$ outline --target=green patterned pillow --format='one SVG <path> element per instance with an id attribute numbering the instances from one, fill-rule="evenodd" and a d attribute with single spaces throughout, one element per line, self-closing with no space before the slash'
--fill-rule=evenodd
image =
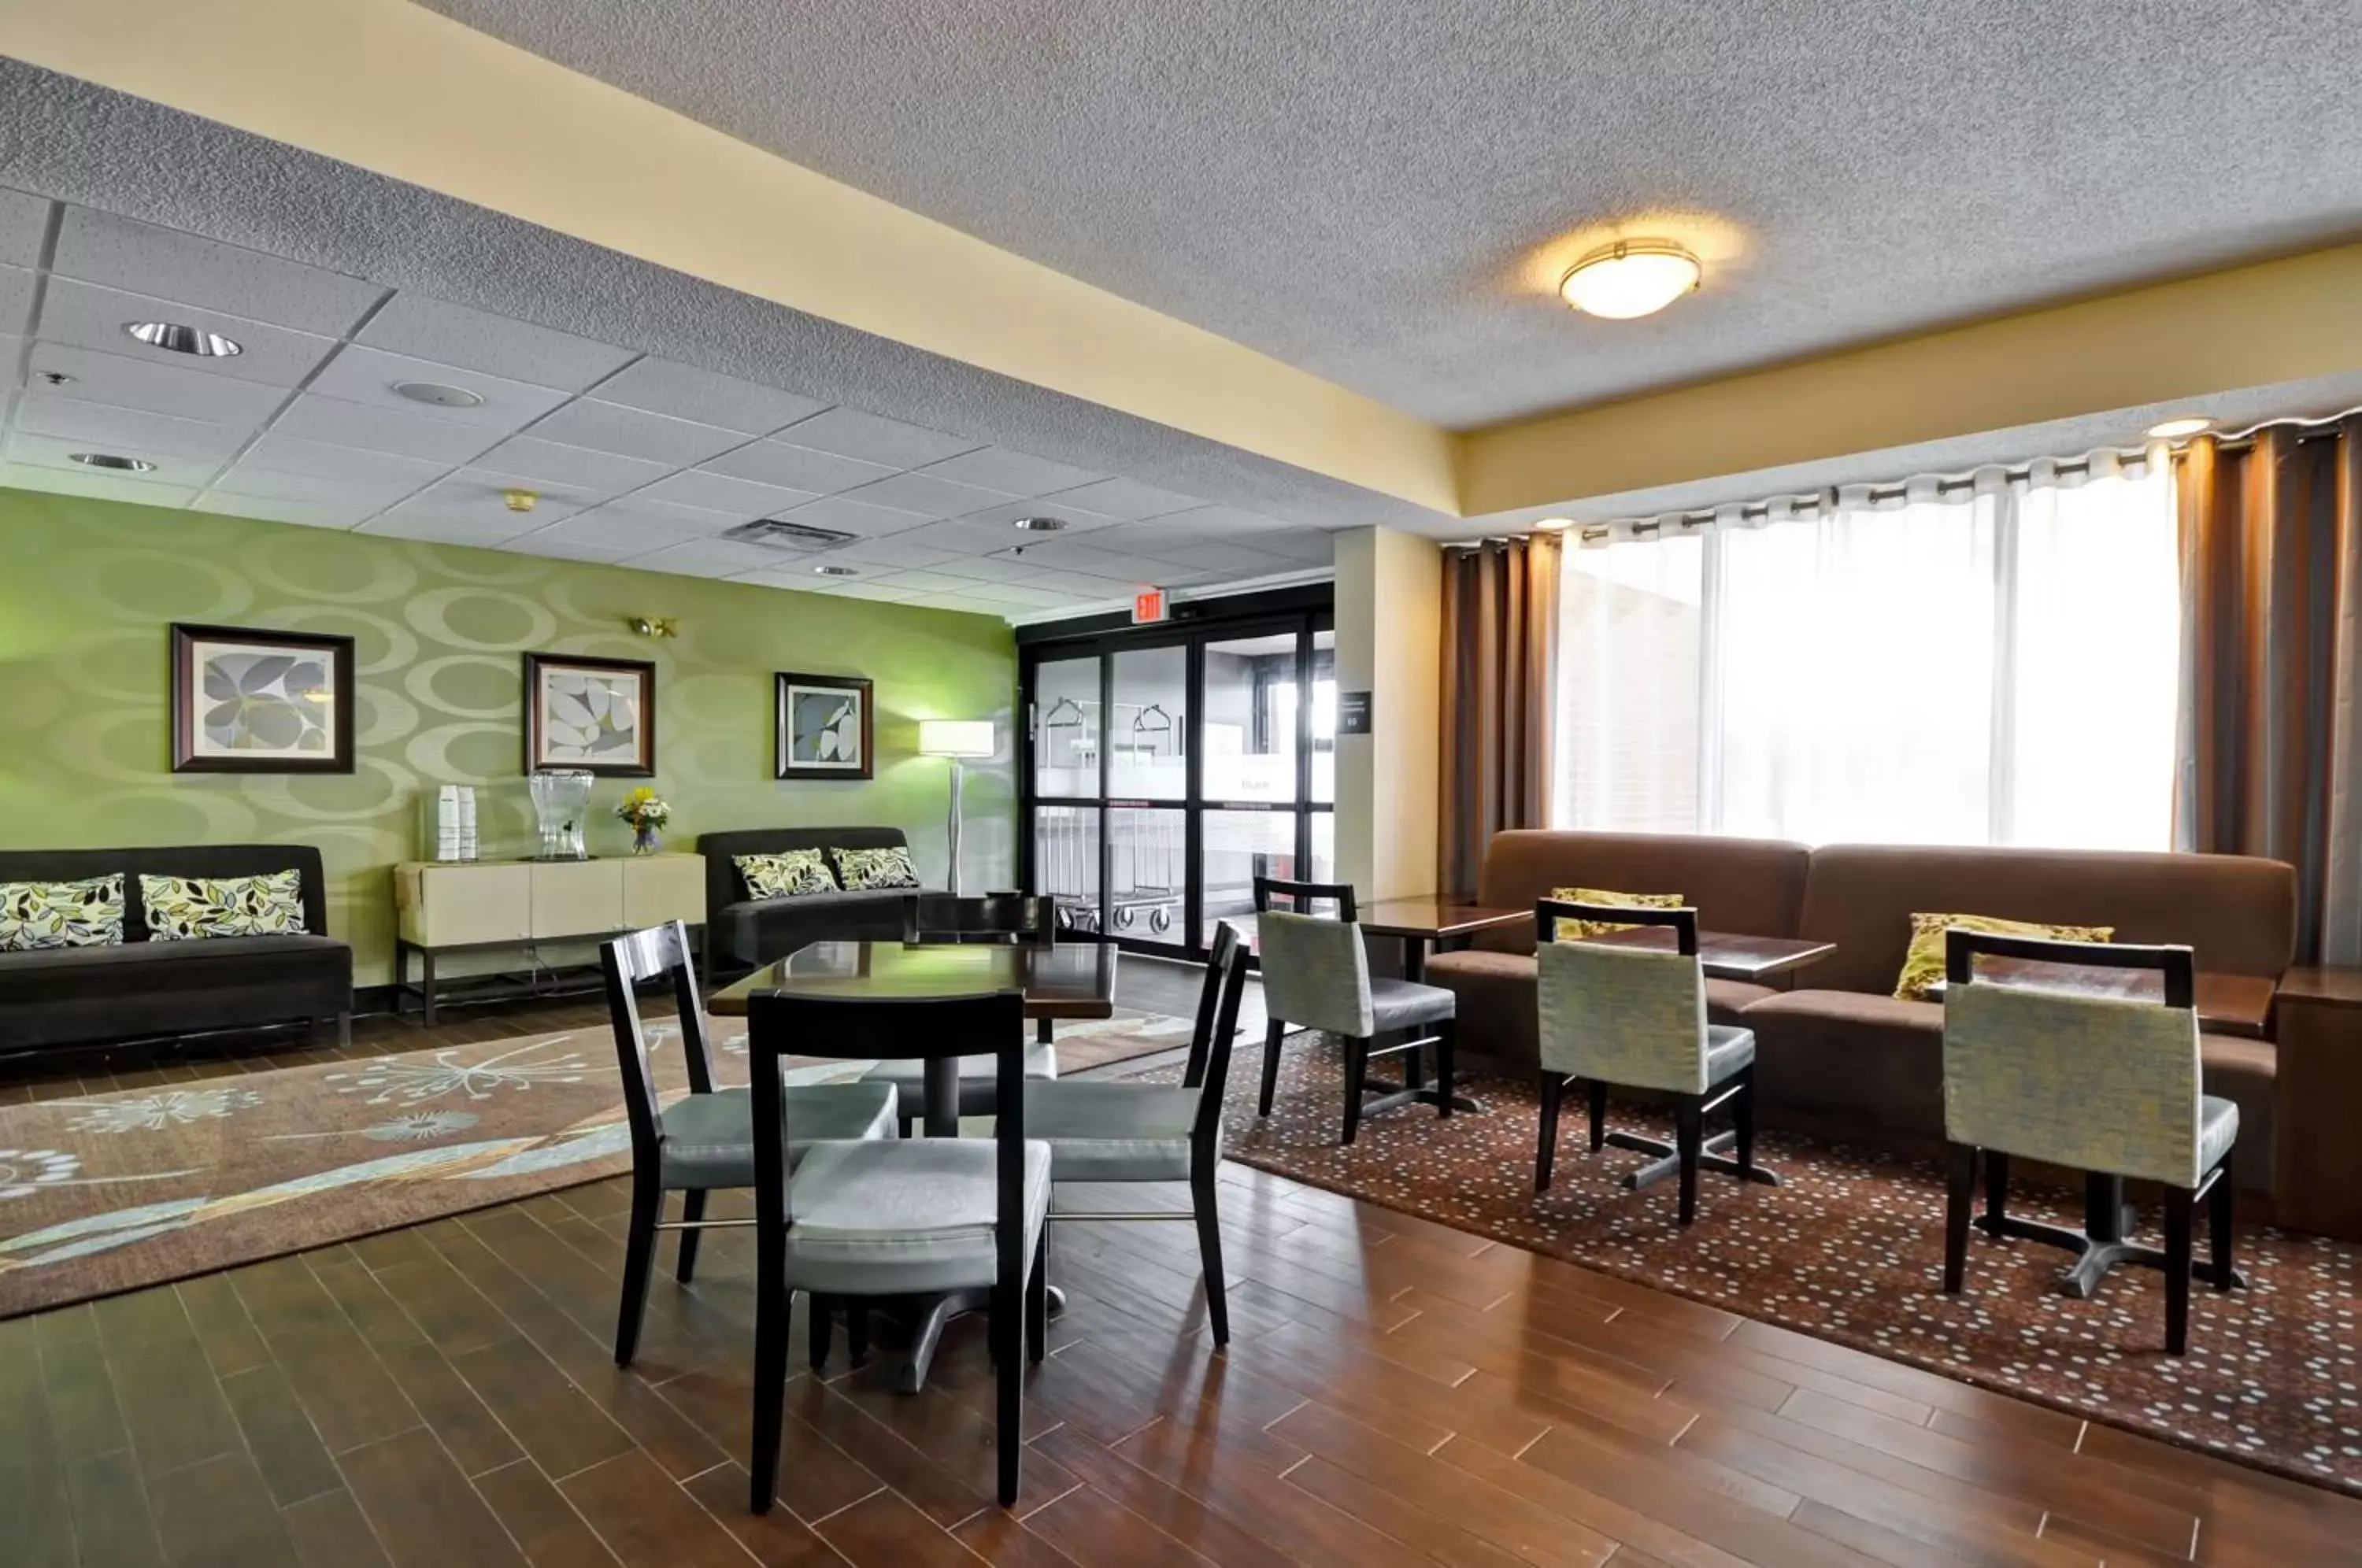
<path id="1" fill-rule="evenodd" d="M 909 848 L 900 845 L 875 849 L 834 848 L 831 850 L 842 885 L 847 891 L 918 887 L 922 886 Z"/>
<path id="2" fill-rule="evenodd" d="M 840 890 L 821 849 L 803 849 L 773 854 L 758 854 L 733 856 L 751 899 L 760 900 L 831 893 Z"/>
<path id="3" fill-rule="evenodd" d="M 122 944 L 125 883 L 121 874 L 90 879 L 57 882 L 0 883 L 0 951 L 18 951 Z"/>
<path id="4" fill-rule="evenodd" d="M 187 878 L 142 875 L 139 882 L 149 940 L 165 941 L 277 934 L 300 934 L 306 932 L 300 872 L 293 868 L 266 875 L 221 878 Z"/>

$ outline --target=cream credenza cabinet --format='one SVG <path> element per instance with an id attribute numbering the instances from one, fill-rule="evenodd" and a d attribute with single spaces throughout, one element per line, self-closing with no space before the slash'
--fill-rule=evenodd
<path id="1" fill-rule="evenodd" d="M 407 993 L 417 994 L 428 1024 L 436 1022 L 437 955 L 598 940 L 675 920 L 701 929 L 705 920 L 704 860 L 692 853 L 571 861 L 407 862 L 393 867 L 396 911 L 395 1001 L 398 1012 Z M 410 979 L 410 956 L 414 951 L 421 958 L 421 978 Z"/>

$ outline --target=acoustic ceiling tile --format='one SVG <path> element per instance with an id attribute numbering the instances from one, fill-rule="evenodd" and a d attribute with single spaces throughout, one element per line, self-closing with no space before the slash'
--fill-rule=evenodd
<path id="1" fill-rule="evenodd" d="M 833 547 L 827 552 L 829 560 L 860 567 L 929 568 L 965 558 L 956 552 L 911 541 L 909 533 L 861 539 L 848 545 Z"/>
<path id="2" fill-rule="evenodd" d="M 29 269 L 39 266 L 51 204 L 43 197 L 9 188 L 0 188 L 0 263 Z"/>
<path id="3" fill-rule="evenodd" d="M 52 267 L 60 276 L 330 337 L 345 336 L 387 291 L 372 283 L 166 227 L 69 204 L 64 209 Z"/>
<path id="4" fill-rule="evenodd" d="M 121 478 L 95 471 L 77 471 L 0 461 L 0 488 L 13 488 L 175 508 L 185 505 L 196 493 L 191 487 L 154 482 L 137 478 Z"/>
<path id="5" fill-rule="evenodd" d="M 152 363 L 161 363 L 290 389 L 307 378 L 337 345 L 332 338 L 53 276 L 43 297 L 35 334 L 39 338 Z M 238 352 L 212 356 L 183 354 L 144 343 L 129 336 L 128 326 L 167 322 L 218 336 L 237 345 Z"/>
<path id="6" fill-rule="evenodd" d="M 1198 500 L 1121 478 L 1114 478 L 1063 491 L 1054 492 L 1047 500 L 1122 518 L 1143 518 L 1195 508 L 1202 504 Z"/>
<path id="7" fill-rule="evenodd" d="M 218 376 L 176 365 L 148 362 L 63 345 L 35 342 L 29 364 L 35 377 L 63 375 L 73 397 L 89 402 L 215 423 L 259 425 L 287 398 L 284 389 Z"/>
<path id="8" fill-rule="evenodd" d="M 160 453 L 226 462 L 253 436 L 252 427 L 221 425 L 82 401 L 37 387 L 26 393 L 17 407 L 13 421 L 18 430 L 84 442 L 93 448 L 138 457 Z"/>
<path id="9" fill-rule="evenodd" d="M 634 362 L 596 385 L 596 397 L 602 401 L 752 435 L 767 435 L 828 406 L 822 401 L 649 357 Z"/>
<path id="10" fill-rule="evenodd" d="M 776 568 L 779 565 L 781 551 L 721 539 L 702 539 L 679 542 L 628 559 L 632 568 L 700 577 L 726 578 L 741 572 Z"/>
<path id="11" fill-rule="evenodd" d="M 392 482 L 406 481 L 411 491 L 422 488 L 451 470 L 448 463 L 347 447 L 292 436 L 275 427 L 257 439 L 240 459 L 240 467 L 343 480 Z"/>
<path id="12" fill-rule="evenodd" d="M 840 406 L 813 415 L 778 433 L 783 441 L 897 469 L 918 468 L 977 447 L 982 444 L 969 439 Z"/>
<path id="13" fill-rule="evenodd" d="M 893 475 L 894 469 L 772 439 L 751 442 L 703 464 L 711 471 L 821 495 L 833 494 Z"/>
<path id="14" fill-rule="evenodd" d="M 277 500 L 215 491 L 199 496 L 189 503 L 189 510 L 269 522 L 348 532 L 369 516 L 376 509 L 313 502 Z"/>
<path id="15" fill-rule="evenodd" d="M 425 482 L 414 478 L 325 477 L 317 474 L 293 473 L 265 468 L 243 460 L 225 470 L 213 482 L 212 492 L 362 509 L 364 516 L 387 508 L 419 491 Z"/>
<path id="16" fill-rule="evenodd" d="M 357 341 L 410 358 L 436 361 L 534 384 L 579 392 L 607 377 L 638 357 L 635 351 L 407 292 L 395 294 L 356 336 Z"/>
<path id="17" fill-rule="evenodd" d="M 996 491 L 1010 496 L 1031 498 L 1081 487 L 1107 476 L 1001 447 L 986 447 L 928 465 L 920 471 L 931 477 Z"/>
<path id="18" fill-rule="evenodd" d="M 999 502 L 961 516 L 958 522 L 1009 531 L 1011 538 L 1023 539 L 1026 533 L 1013 526 L 1021 519 L 1045 516 L 1054 518 L 1065 525 L 1054 536 L 1063 538 L 1094 532 L 1120 524 L 1123 519 L 1072 505 L 1057 505 L 1040 500 Z M 1046 532 L 1041 537 L 1052 536 Z"/>
<path id="19" fill-rule="evenodd" d="M 424 412 L 435 418 L 512 432 L 538 418 L 568 400 L 564 392 L 449 365 L 405 357 L 359 345 L 347 345 L 335 355 L 307 387 L 311 392 L 403 413 Z M 471 406 L 427 405 L 403 396 L 395 388 L 413 383 L 455 387 L 481 400 Z"/>
<path id="20" fill-rule="evenodd" d="M 431 416 L 412 403 L 399 407 L 359 403 L 306 392 L 296 397 L 270 425 L 273 432 L 354 449 L 383 452 L 452 465 L 469 461 L 502 436 L 493 426 Z"/>
<path id="21" fill-rule="evenodd" d="M 816 498 L 808 492 L 762 484 L 700 469 L 672 474 L 635 493 L 635 499 L 656 501 L 727 513 L 737 523 L 778 514 Z"/>
<path id="22" fill-rule="evenodd" d="M 568 445 L 662 463 L 674 468 L 695 466 L 743 444 L 747 438 L 740 432 L 590 398 L 579 398 L 561 406 L 529 428 L 531 436 Z"/>
<path id="23" fill-rule="evenodd" d="M 865 504 L 845 495 L 817 499 L 785 514 L 789 521 L 871 537 L 906 531 L 921 525 L 923 520 L 909 513 Z"/>
<path id="24" fill-rule="evenodd" d="M 863 503 L 891 508 L 932 520 L 961 515 L 997 504 L 1008 499 L 999 493 L 914 473 L 901 473 L 846 492 L 845 499 Z"/>
<path id="25" fill-rule="evenodd" d="M 674 471 L 671 465 L 574 447 L 525 435 L 508 438 L 476 459 L 477 467 L 554 484 L 561 484 L 606 494 L 615 494 L 640 488 Z"/>
<path id="26" fill-rule="evenodd" d="M 73 461 L 74 454 L 94 451 L 93 444 L 80 439 L 35 434 L 20 429 L 9 433 L 5 441 L 5 456 L 9 462 L 80 473 L 104 472 Z M 112 455 L 137 456 L 155 465 L 134 477 L 147 483 L 196 488 L 204 485 L 220 469 L 223 459 L 215 456 L 190 457 L 166 453 L 120 453 L 110 447 L 100 447 Z"/>
<path id="27" fill-rule="evenodd" d="M 30 269 L 0 265 L 0 334 L 19 337 L 28 332 L 31 324 L 38 274 Z"/>

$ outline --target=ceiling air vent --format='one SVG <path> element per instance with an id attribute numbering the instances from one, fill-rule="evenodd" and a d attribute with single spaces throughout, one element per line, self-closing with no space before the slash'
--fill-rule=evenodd
<path id="1" fill-rule="evenodd" d="M 829 549 L 854 541 L 858 535 L 777 519 L 759 519 L 731 529 L 723 536 L 726 539 L 772 548 L 805 551 Z"/>

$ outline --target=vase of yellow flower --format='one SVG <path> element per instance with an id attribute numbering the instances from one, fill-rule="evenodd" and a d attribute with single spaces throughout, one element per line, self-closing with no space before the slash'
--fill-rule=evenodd
<path id="1" fill-rule="evenodd" d="M 657 831 L 668 823 L 671 807 L 648 786 L 639 786 L 628 791 L 614 810 L 616 816 L 633 827 L 635 834 L 632 850 L 635 855 L 654 855 L 662 848 Z"/>

